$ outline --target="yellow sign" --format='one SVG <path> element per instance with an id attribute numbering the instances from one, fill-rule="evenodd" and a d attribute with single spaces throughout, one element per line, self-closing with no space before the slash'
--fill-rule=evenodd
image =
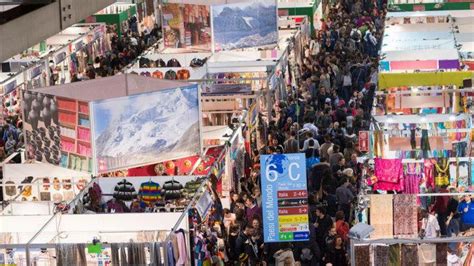
<path id="1" fill-rule="evenodd" d="M 285 216 L 279 216 L 278 218 L 280 226 L 281 224 L 304 223 L 308 223 L 308 215 L 283 215 Z"/>

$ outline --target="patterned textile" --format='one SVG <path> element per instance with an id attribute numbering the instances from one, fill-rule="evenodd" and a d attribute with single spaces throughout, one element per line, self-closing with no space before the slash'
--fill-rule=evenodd
<path id="1" fill-rule="evenodd" d="M 388 182 L 393 183 L 397 183 L 399 182 L 400 172 L 402 169 L 402 163 L 401 159 L 382 159 L 376 158 L 375 160 L 374 158 L 375 166 L 375 173 L 377 177 L 378 181 Z"/>
<path id="2" fill-rule="evenodd" d="M 388 265 L 389 263 L 389 246 L 387 245 L 377 245 L 375 246 L 374 247 L 374 265 Z"/>
<path id="3" fill-rule="evenodd" d="M 401 250 L 400 244 L 394 244 L 389 246 L 389 260 L 388 265 L 391 266 L 399 266 L 401 263 L 401 259 L 400 248 Z"/>
<path id="4" fill-rule="evenodd" d="M 394 197 L 393 208 L 394 212 L 393 217 L 394 231 L 394 235 L 399 236 L 412 236 L 418 234 L 417 215 L 417 199 L 416 195 L 404 194 L 395 194 Z M 388 219 L 388 217 L 384 217 L 384 219 Z"/>
<path id="5" fill-rule="evenodd" d="M 380 238 L 393 237 L 393 194 L 387 194 L 385 195 L 370 195 L 370 225 L 374 227 L 375 230 L 370 235 L 372 239 Z"/>
<path id="6" fill-rule="evenodd" d="M 436 245 L 432 244 L 422 244 L 418 245 L 418 251 L 419 265 L 422 266 L 436 266 Z"/>
<path id="7" fill-rule="evenodd" d="M 355 266 L 370 266 L 370 246 L 368 245 L 357 245 L 353 248 L 355 248 Z"/>
<path id="8" fill-rule="evenodd" d="M 417 163 L 409 163 L 405 165 L 404 174 L 404 192 L 408 194 L 418 194 L 419 192 L 419 187 L 422 177 L 422 169 L 421 164 Z"/>
<path id="9" fill-rule="evenodd" d="M 411 244 L 402 244 L 401 249 L 401 266 L 413 266 L 418 265 L 418 250 L 417 245 Z"/>
<path id="10" fill-rule="evenodd" d="M 436 265 L 439 266 L 446 266 L 447 264 L 448 245 L 447 243 L 440 243 L 436 244 Z"/>
<path id="11" fill-rule="evenodd" d="M 429 188 L 435 188 L 434 175 L 434 164 L 433 159 L 425 159 L 424 164 L 424 172 L 426 180 L 426 186 Z"/>

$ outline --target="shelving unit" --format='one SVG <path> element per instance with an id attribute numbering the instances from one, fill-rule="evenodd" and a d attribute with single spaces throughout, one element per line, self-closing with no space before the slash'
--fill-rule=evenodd
<path id="1" fill-rule="evenodd" d="M 91 171 L 92 165 L 91 159 L 92 155 L 91 142 L 91 135 L 89 111 L 89 105 L 85 102 L 58 97 L 58 106 L 61 142 L 61 166 L 80 171 Z"/>

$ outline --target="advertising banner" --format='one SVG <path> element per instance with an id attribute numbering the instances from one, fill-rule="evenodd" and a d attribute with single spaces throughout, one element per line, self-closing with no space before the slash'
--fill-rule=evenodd
<path id="1" fill-rule="evenodd" d="M 245 2 L 233 4 L 217 5 L 212 5 L 212 21 L 214 50 L 216 51 L 237 49 L 249 47 L 256 47 L 276 44 L 278 40 L 278 29 L 277 8 L 275 0 L 253 0 Z"/>
<path id="2" fill-rule="evenodd" d="M 186 87 L 164 90 L 118 98 L 97 101 L 91 102 L 93 118 L 94 156 L 99 166 L 98 172 L 102 173 L 176 159 L 198 154 L 200 149 L 198 90 L 196 85 L 186 86 Z"/>
<path id="3" fill-rule="evenodd" d="M 282 242 L 305 241 L 309 240 L 308 194 L 307 187 L 306 168 L 305 155 L 301 153 L 299 154 L 287 154 L 261 155 L 262 196 L 264 235 L 264 242 Z"/>
<path id="4" fill-rule="evenodd" d="M 210 13 L 209 6 L 203 5 L 182 4 L 176 3 L 167 3 L 163 5 L 163 20 L 164 42 L 166 48 L 181 48 L 185 52 L 207 51 L 211 51 L 211 34 Z"/>

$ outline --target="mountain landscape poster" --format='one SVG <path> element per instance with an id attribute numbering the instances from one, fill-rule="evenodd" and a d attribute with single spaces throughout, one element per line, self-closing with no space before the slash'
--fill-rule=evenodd
<path id="1" fill-rule="evenodd" d="M 185 87 L 165 90 L 92 102 L 92 109 L 94 118 L 93 122 L 94 153 L 98 166 L 98 172 L 101 173 L 169 160 L 198 154 L 200 149 L 198 90 L 196 84 Z"/>
<path id="2" fill-rule="evenodd" d="M 236 4 L 214 5 L 211 7 L 212 11 L 212 21 L 214 48 L 216 51 L 237 49 L 241 48 L 265 46 L 275 44 L 278 42 L 277 11 L 276 0 L 252 0 Z"/>

